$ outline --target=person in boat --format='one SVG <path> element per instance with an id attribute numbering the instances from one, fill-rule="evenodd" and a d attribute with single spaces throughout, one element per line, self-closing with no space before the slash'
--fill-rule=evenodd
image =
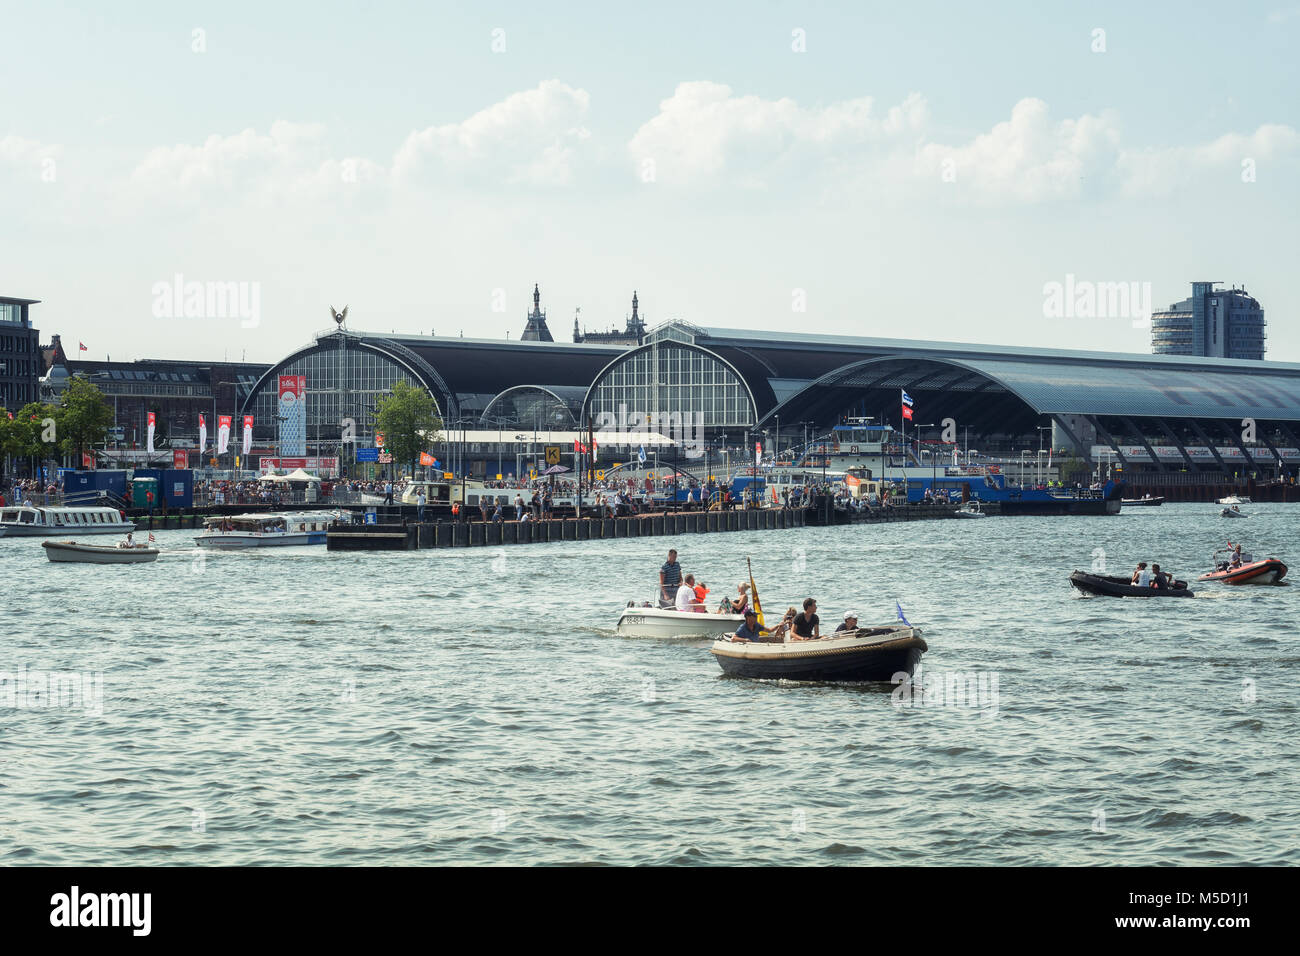
<path id="1" fill-rule="evenodd" d="M 816 613 L 817 603 L 814 598 L 808 597 L 803 604 L 803 611 L 795 616 L 792 623 L 792 627 L 794 634 L 793 640 L 811 640 L 820 638 L 820 619 Z"/>
<path id="2" fill-rule="evenodd" d="M 703 581 L 699 581 L 694 588 L 696 597 L 696 603 L 693 610 L 699 613 L 707 613 L 706 608 L 707 597 L 709 590 Z"/>
<path id="3" fill-rule="evenodd" d="M 132 532 L 128 532 L 124 541 L 120 542 L 118 546 L 120 548 L 134 548 L 135 546 Z"/>
<path id="4" fill-rule="evenodd" d="M 733 641 L 740 642 L 767 642 L 777 637 L 776 632 L 758 623 L 756 611 L 751 607 L 744 611 L 745 620 L 737 629 L 733 637 Z"/>
<path id="5" fill-rule="evenodd" d="M 836 628 L 836 633 L 849 632 L 857 631 L 858 625 L 858 614 L 852 610 L 845 613 L 843 622 Z"/>
<path id="6" fill-rule="evenodd" d="M 675 593 L 674 609 L 681 612 L 694 612 L 696 599 L 695 582 L 694 574 L 687 574 Z"/>
<path id="7" fill-rule="evenodd" d="M 677 560 L 678 553 L 675 548 L 669 550 L 666 563 L 661 568 L 659 576 L 660 592 L 660 606 L 667 608 L 673 606 L 678 588 L 682 580 L 682 572 Z"/>
<path id="8" fill-rule="evenodd" d="M 1238 568 L 1242 566 L 1243 562 L 1241 549 L 1241 545 L 1239 544 L 1234 546 L 1229 564 L 1229 568 Z"/>
<path id="9" fill-rule="evenodd" d="M 1141 587 L 1149 587 L 1151 574 L 1148 568 L 1147 562 L 1143 561 L 1138 563 L 1137 567 L 1131 576 L 1130 584 Z"/>
<path id="10" fill-rule="evenodd" d="M 731 602 L 731 613 L 744 614 L 749 608 L 749 586 L 747 582 L 742 582 L 737 587 L 738 598 Z"/>
<path id="11" fill-rule="evenodd" d="M 1150 587 L 1157 589 L 1170 589 L 1170 578 L 1165 572 L 1161 571 L 1159 564 L 1152 564 Z"/>

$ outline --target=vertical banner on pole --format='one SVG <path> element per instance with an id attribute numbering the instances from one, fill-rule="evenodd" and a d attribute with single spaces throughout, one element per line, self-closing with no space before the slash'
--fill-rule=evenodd
<path id="1" fill-rule="evenodd" d="M 232 416 L 226 415 L 218 416 L 217 447 L 217 455 L 225 454 L 228 449 L 231 428 Z"/>
<path id="2" fill-rule="evenodd" d="M 279 381 L 280 455 L 285 456 L 298 457 L 307 455 L 306 430 L 306 375 L 280 375 Z"/>

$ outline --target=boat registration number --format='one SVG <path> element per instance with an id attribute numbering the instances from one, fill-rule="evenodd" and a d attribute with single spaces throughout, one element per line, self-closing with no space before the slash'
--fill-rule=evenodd
<path id="1" fill-rule="evenodd" d="M 627 615 L 624 619 L 625 623 L 632 625 L 638 625 L 646 623 L 644 615 Z"/>

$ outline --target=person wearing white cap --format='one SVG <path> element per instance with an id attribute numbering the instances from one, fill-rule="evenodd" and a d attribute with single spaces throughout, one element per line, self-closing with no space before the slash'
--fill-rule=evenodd
<path id="1" fill-rule="evenodd" d="M 836 632 L 855 631 L 858 627 L 858 616 L 856 612 L 852 611 L 847 611 L 844 616 L 844 622 L 836 628 Z"/>

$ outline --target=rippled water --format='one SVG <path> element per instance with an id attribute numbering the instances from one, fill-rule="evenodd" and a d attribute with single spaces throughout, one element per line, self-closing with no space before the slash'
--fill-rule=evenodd
<path id="1" fill-rule="evenodd" d="M 0 670 L 103 672 L 103 709 L 0 706 L 0 862 L 53 864 L 626 863 L 1300 863 L 1297 769 L 1300 588 L 1199 585 L 1195 601 L 1080 598 L 1066 576 L 1104 556 L 1120 572 L 1144 557 L 1193 576 L 1227 535 L 1300 566 L 1299 510 L 1283 505 L 1252 505 L 1250 520 L 1227 523 L 1210 504 L 1130 510 L 1115 518 L 1005 518 L 386 554 L 328 553 L 321 547 L 196 555 L 190 532 L 159 532 L 160 561 L 139 567 L 50 566 L 35 540 L 0 540 L 5 609 Z M 648 596 L 668 545 L 719 594 L 735 588 L 750 555 L 769 610 L 815 594 L 827 622 L 851 604 L 867 622 L 893 620 L 897 600 L 930 643 L 922 674 L 996 676 L 997 699 L 944 707 L 937 696 L 900 708 L 890 689 L 724 680 L 705 643 L 626 639 L 611 634 L 621 604 Z"/>

